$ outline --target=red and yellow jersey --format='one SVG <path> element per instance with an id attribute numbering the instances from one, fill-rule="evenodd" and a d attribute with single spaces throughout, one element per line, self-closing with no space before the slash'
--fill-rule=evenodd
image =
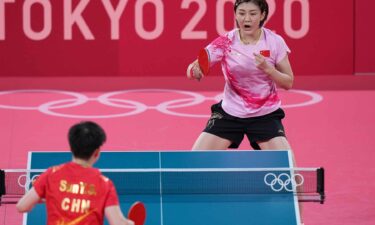
<path id="1" fill-rule="evenodd" d="M 47 216 L 48 225 L 92 225 L 103 224 L 104 218 L 104 210 L 106 207 L 119 204 L 118 197 L 114 186 L 111 180 L 101 174 L 99 170 L 94 168 L 87 168 L 72 162 L 52 167 L 42 174 L 38 178 L 33 185 L 38 195 L 46 200 Z"/>

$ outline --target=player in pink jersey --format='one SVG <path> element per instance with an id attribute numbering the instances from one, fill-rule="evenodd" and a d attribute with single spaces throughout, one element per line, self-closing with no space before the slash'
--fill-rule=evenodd
<path id="1" fill-rule="evenodd" d="M 230 148 L 238 148 L 246 134 L 253 149 L 276 150 L 292 150 L 286 137 L 283 125 L 281 120 L 285 117 L 284 111 L 280 108 L 281 104 L 276 87 L 290 89 L 293 84 L 294 77 L 288 57 L 290 50 L 282 37 L 263 26 L 268 16 L 269 9 L 266 0 L 235 0 L 234 7 L 237 28 L 218 38 L 205 47 L 209 60 L 210 67 L 220 62 L 225 80 L 225 87 L 222 101 L 211 106 L 212 113 L 204 130 L 193 145 L 193 150 L 222 150 Z M 204 76 L 197 59 L 188 66 L 187 74 L 189 78 L 200 80 Z"/>
<path id="2" fill-rule="evenodd" d="M 288 58 L 290 51 L 283 38 L 263 26 L 268 14 L 268 3 L 264 0 L 237 0 L 234 5 L 235 15 L 238 27 L 224 35 L 219 37 L 209 44 L 205 49 L 209 56 L 210 67 L 217 63 L 221 63 L 225 81 L 223 100 L 219 103 L 212 106 L 212 114 L 203 133 L 199 137 L 194 145 L 193 149 L 218 149 L 237 148 L 246 134 L 254 149 L 290 149 L 281 120 L 285 117 L 277 91 L 277 86 L 288 90 L 292 87 L 294 76 Z M 188 68 L 192 69 L 193 78 L 201 79 L 203 75 L 196 59 Z"/>
<path id="3" fill-rule="evenodd" d="M 92 167 L 94 163 L 98 160 L 100 153 L 100 149 L 106 138 L 105 132 L 100 126 L 95 123 L 89 121 L 79 123 L 71 127 L 69 131 L 69 142 L 73 156 L 72 161 L 67 163 L 51 167 L 41 174 L 34 183 L 32 188 L 18 201 L 16 208 L 21 212 L 29 212 L 41 199 L 45 199 L 47 211 L 47 225 L 103 225 L 105 215 L 110 225 L 134 225 L 133 221 L 126 219 L 121 211 L 117 194 L 114 186 L 111 180 L 101 174 L 99 170 Z"/>

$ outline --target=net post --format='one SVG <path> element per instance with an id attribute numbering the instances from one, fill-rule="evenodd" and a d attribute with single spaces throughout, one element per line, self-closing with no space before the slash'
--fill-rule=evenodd
<path id="1" fill-rule="evenodd" d="M 317 193 L 321 194 L 320 195 L 320 203 L 323 204 L 325 200 L 325 192 L 324 175 L 324 168 L 322 167 L 317 169 Z"/>

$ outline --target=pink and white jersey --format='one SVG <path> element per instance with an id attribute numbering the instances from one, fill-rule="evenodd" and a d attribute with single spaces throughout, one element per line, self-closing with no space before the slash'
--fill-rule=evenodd
<path id="1" fill-rule="evenodd" d="M 265 115 L 274 111 L 280 107 L 281 103 L 277 93 L 276 85 L 272 79 L 262 71 L 256 67 L 253 53 L 259 53 L 264 50 L 269 50 L 270 56 L 266 58 L 267 62 L 274 66 L 284 58 L 290 51 L 283 38 L 266 28 L 262 28 L 262 35 L 259 41 L 254 45 L 246 45 L 241 42 L 238 29 L 234 29 L 223 36 L 219 37 L 209 44 L 206 48 L 210 58 L 210 67 L 219 62 L 221 63 L 223 73 L 226 81 L 222 106 L 227 113 L 236 117 L 245 118 Z"/>

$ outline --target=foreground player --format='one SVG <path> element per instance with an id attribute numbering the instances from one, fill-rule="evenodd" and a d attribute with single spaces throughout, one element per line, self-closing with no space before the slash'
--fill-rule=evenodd
<path id="1" fill-rule="evenodd" d="M 102 225 L 104 221 L 104 214 L 110 225 L 134 225 L 133 221 L 126 219 L 121 211 L 117 194 L 114 186 L 111 180 L 101 174 L 99 170 L 92 167 L 99 157 L 102 144 L 106 141 L 106 135 L 104 131 L 100 126 L 93 122 L 88 121 L 76 124 L 70 128 L 68 136 L 71 150 L 73 157 L 71 162 L 51 167 L 38 177 L 33 186 L 19 201 L 16 206 L 19 212 L 28 212 L 39 202 L 44 198 L 46 202 L 48 225 L 65 225 L 69 224 L 73 225 Z"/>

